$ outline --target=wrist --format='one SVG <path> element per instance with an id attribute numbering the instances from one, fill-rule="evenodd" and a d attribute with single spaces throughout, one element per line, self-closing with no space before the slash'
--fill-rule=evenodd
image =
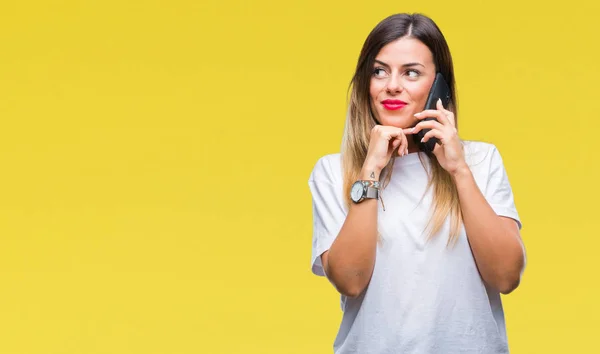
<path id="1" fill-rule="evenodd" d="M 461 180 L 465 178 L 467 178 L 471 175 L 471 171 L 468 165 L 464 164 L 464 165 L 459 166 L 456 170 L 451 173 L 453 179 L 456 180 Z"/>
<path id="2" fill-rule="evenodd" d="M 368 165 L 364 165 L 359 175 L 359 179 L 364 180 L 379 181 L 381 170 L 372 166 Z"/>

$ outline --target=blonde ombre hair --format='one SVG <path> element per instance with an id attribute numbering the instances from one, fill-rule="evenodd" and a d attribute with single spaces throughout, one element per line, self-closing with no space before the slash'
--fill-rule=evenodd
<path id="1" fill-rule="evenodd" d="M 443 74 L 451 90 L 451 104 L 447 109 L 453 112 L 457 119 L 457 104 L 453 66 L 449 48 L 441 31 L 431 19 L 421 14 L 395 14 L 381 21 L 368 36 L 361 51 L 355 73 L 350 85 L 350 98 L 348 114 L 344 132 L 341 152 L 344 181 L 344 192 L 346 205 L 349 206 L 351 202 L 349 195 L 352 184 L 358 179 L 367 154 L 371 130 L 377 123 L 371 104 L 369 93 L 370 81 L 375 58 L 381 49 L 389 43 L 404 37 L 415 38 L 427 46 L 432 52 L 436 70 Z M 431 217 L 426 229 L 429 239 L 438 233 L 449 216 L 450 218 L 450 232 L 448 244 L 456 242 L 462 226 L 462 217 L 457 188 L 450 174 L 444 170 L 432 153 L 428 153 L 430 166 L 427 190 L 433 186 L 433 201 Z M 394 157 L 381 173 L 383 190 L 392 178 Z"/>

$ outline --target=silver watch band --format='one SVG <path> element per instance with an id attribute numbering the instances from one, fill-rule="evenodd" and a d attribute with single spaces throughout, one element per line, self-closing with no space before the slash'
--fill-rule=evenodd
<path id="1" fill-rule="evenodd" d="M 373 187 L 367 187 L 366 199 L 367 198 L 378 199 L 378 189 Z"/>

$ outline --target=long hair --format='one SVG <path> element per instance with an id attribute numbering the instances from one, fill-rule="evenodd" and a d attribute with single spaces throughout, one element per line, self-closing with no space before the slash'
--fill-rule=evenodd
<path id="1" fill-rule="evenodd" d="M 427 46 L 432 53 L 436 71 L 442 73 L 451 90 L 450 105 L 446 108 L 453 112 L 457 121 L 457 99 L 455 89 L 455 80 L 452 59 L 448 45 L 440 29 L 431 19 L 421 14 L 395 14 L 384 19 L 372 30 L 365 41 L 360 54 L 354 75 L 350 84 L 350 104 L 342 141 L 342 163 L 344 174 L 345 205 L 349 206 L 351 202 L 349 197 L 351 186 L 359 177 L 360 172 L 367 155 L 371 130 L 377 123 L 371 104 L 369 91 L 374 61 L 380 50 L 389 43 L 404 37 L 417 39 Z M 429 239 L 439 232 L 449 215 L 451 223 L 448 244 L 457 240 L 462 223 L 462 217 L 456 185 L 448 172 L 443 169 L 433 154 L 428 152 L 430 164 L 427 190 L 433 186 L 433 202 L 430 221 L 427 226 Z M 382 183 L 382 189 L 390 182 L 394 159 L 392 157 L 380 176 L 384 176 Z"/>

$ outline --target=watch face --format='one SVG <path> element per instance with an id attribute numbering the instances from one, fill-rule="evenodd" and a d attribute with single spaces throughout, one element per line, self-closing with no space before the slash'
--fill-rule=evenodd
<path id="1" fill-rule="evenodd" d="M 354 183 L 351 189 L 351 198 L 354 202 L 358 202 L 361 198 L 363 196 L 364 188 L 362 184 L 363 183 L 357 182 L 355 183 Z"/>

